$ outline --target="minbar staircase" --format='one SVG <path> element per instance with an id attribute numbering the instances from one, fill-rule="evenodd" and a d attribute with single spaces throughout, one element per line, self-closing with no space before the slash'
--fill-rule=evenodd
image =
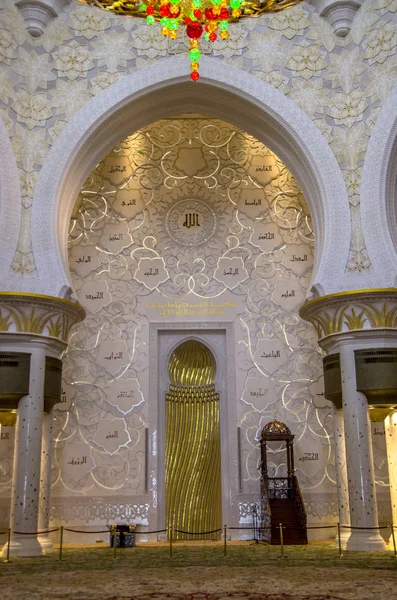
<path id="1" fill-rule="evenodd" d="M 271 544 L 280 545 L 280 522 L 283 526 L 283 543 L 287 545 L 296 545 L 307 544 L 306 512 L 296 476 L 282 478 L 267 478 L 263 481 L 262 504 L 262 539 Z"/>

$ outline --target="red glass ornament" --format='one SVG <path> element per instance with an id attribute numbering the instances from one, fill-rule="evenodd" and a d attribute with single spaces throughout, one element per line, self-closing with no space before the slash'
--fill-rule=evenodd
<path id="1" fill-rule="evenodd" d="M 209 30 L 208 25 L 205 26 L 205 31 L 208 32 Z"/>
<path id="2" fill-rule="evenodd" d="M 211 42 L 215 42 L 217 38 L 217 37 L 216 33 L 212 32 L 209 37 L 209 39 Z"/>
<path id="3" fill-rule="evenodd" d="M 170 12 L 170 4 L 165 4 L 167 5 L 162 5 L 159 10 L 159 15 L 160 13 L 161 17 L 170 17 L 171 13 Z"/>
<path id="4" fill-rule="evenodd" d="M 202 17 L 202 13 L 200 9 L 199 11 L 198 9 L 193 12 L 195 13 L 193 13 L 196 18 L 199 19 Z"/>
<path id="5" fill-rule="evenodd" d="M 185 24 L 188 25 L 192 22 L 192 19 L 190 17 L 186 17 L 185 20 Z"/>
<path id="6" fill-rule="evenodd" d="M 227 8 L 223 7 L 222 7 L 220 12 L 219 19 L 221 20 L 225 20 L 229 18 L 230 14 Z"/>
<path id="7" fill-rule="evenodd" d="M 205 11 L 205 15 L 208 20 L 215 20 L 217 18 L 216 15 L 214 15 L 212 8 L 207 8 Z"/>
<path id="8" fill-rule="evenodd" d="M 154 13 L 154 6 L 148 6 L 146 10 L 147 15 L 153 15 Z"/>
<path id="9" fill-rule="evenodd" d="M 186 32 L 188 36 L 188 37 L 193 39 L 197 39 L 201 37 L 203 32 L 203 28 L 201 24 L 197 21 L 192 21 L 187 25 Z"/>
<path id="10" fill-rule="evenodd" d="M 193 81 L 197 81 L 199 78 L 200 77 L 198 71 L 193 71 L 190 76 Z"/>

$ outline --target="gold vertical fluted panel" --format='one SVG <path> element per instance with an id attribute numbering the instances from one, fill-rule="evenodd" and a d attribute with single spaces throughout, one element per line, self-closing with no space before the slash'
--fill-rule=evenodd
<path id="1" fill-rule="evenodd" d="M 188 340 L 175 349 L 170 358 L 168 369 L 169 376 L 172 383 L 188 386 L 200 386 L 212 384 L 215 379 L 216 366 L 214 358 L 210 350 L 203 344 L 194 340 Z"/>
<path id="2" fill-rule="evenodd" d="M 221 485 L 220 450 L 219 394 L 215 392 L 214 385 L 195 387 L 171 385 L 170 390 L 166 397 L 166 526 L 169 534 L 170 528 L 191 532 L 203 532 L 221 528 Z M 174 539 L 219 539 L 220 533 L 200 536 L 173 533 Z"/>

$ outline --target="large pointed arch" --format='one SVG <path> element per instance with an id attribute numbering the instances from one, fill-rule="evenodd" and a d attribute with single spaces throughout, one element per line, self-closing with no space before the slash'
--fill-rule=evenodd
<path id="1" fill-rule="evenodd" d="M 362 174 L 361 195 L 361 217 L 365 243 L 373 266 L 376 279 L 376 287 L 396 287 L 397 283 L 397 85 L 395 85 L 384 104 L 371 134 Z"/>
<path id="2" fill-rule="evenodd" d="M 8 132 L 4 124 L 0 118 L 0 241 L 0 289 L 8 291 L 13 291 L 14 287 L 14 283 L 9 273 L 16 250 L 17 246 L 21 219 L 21 196 L 19 178 L 15 156 L 12 147 Z"/>
<path id="3" fill-rule="evenodd" d="M 316 238 L 315 264 L 311 287 L 316 295 L 338 291 L 341 287 L 348 255 L 350 236 L 350 220 L 346 188 L 337 162 L 322 134 L 303 111 L 281 93 L 261 80 L 245 72 L 211 58 L 204 58 L 201 63 L 202 78 L 199 83 L 192 83 L 187 75 L 180 75 L 185 71 L 183 57 L 173 57 L 156 65 L 125 77 L 96 96 L 82 108 L 60 134 L 47 157 L 36 185 L 32 230 L 34 252 L 40 280 L 41 293 L 60 295 L 71 283 L 67 255 L 67 237 L 69 220 L 74 203 L 85 179 L 95 166 L 114 145 L 135 131 L 159 119 L 189 112 L 194 112 L 224 119 L 246 131 L 265 144 L 280 157 L 298 180 L 309 206 L 313 220 Z"/>

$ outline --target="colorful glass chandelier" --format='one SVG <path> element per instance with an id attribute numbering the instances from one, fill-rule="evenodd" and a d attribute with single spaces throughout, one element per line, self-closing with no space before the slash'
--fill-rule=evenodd
<path id="1" fill-rule="evenodd" d="M 264 13 L 280 11 L 298 4 L 301 0 L 196 0 L 78 0 L 79 2 L 102 9 L 120 16 L 145 18 L 147 23 L 153 26 L 157 21 L 160 25 L 162 34 L 174 41 L 178 36 L 178 32 L 183 28 L 189 40 L 190 48 L 189 52 L 191 71 L 191 79 L 196 82 L 199 78 L 199 61 L 201 55 L 199 45 L 202 38 L 210 42 L 214 42 L 219 38 L 226 40 L 229 36 L 229 24 L 247 17 L 256 17 Z"/>

